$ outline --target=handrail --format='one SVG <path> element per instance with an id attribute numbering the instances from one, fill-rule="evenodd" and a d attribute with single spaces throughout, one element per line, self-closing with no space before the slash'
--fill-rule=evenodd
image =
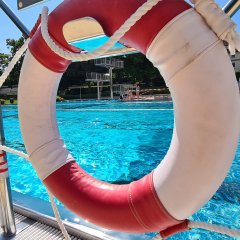
<path id="1" fill-rule="evenodd" d="M 223 11 L 230 17 L 232 17 L 240 8 L 240 0 L 231 0 L 223 7 Z"/>
<path id="2" fill-rule="evenodd" d="M 0 8 L 2 8 L 2 9 L 5 13 L 12 21 L 23 34 L 25 38 L 28 38 L 30 33 L 30 32 L 27 28 L 18 18 L 13 12 L 7 5 L 3 0 L 0 0 Z"/>
<path id="3" fill-rule="evenodd" d="M 10 182 L 9 177 L 7 161 L 6 153 L 5 152 L 1 150 L 0 159 L 0 165 L 1 169 L 0 174 L 0 219 L 1 225 L 3 232 L 4 235 L 11 236 L 16 234 L 16 228 L 13 210 Z M 3 146 L 5 143 L 4 130 L 3 125 L 2 110 L 1 103 L 0 105 L 0 142 Z"/>

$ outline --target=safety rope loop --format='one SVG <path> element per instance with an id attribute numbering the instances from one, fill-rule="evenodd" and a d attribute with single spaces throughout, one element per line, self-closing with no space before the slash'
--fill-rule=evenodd
<path id="1" fill-rule="evenodd" d="M 198 222 L 187 220 L 186 220 L 182 223 L 181 223 L 178 225 L 168 228 L 162 231 L 156 236 L 151 240 L 159 240 L 166 239 L 171 236 L 184 231 L 194 229 L 192 228 L 202 229 L 226 235 L 231 237 L 235 237 L 239 238 L 240 236 L 240 230 L 238 229 L 232 229 L 228 227 L 224 226 L 221 226 L 204 222 Z"/>
<path id="2" fill-rule="evenodd" d="M 163 239 L 160 234 L 159 234 L 155 236 L 152 240 L 163 240 Z"/>
<path id="3" fill-rule="evenodd" d="M 26 50 L 27 50 L 29 41 L 31 40 L 29 39 L 27 39 L 23 45 L 14 56 L 13 58 L 7 67 L 4 71 L 2 75 L 0 77 L 0 87 L 1 87 L 7 78 L 9 74 L 10 74 L 15 65 L 21 57 Z"/>
<path id="4" fill-rule="evenodd" d="M 29 156 L 23 152 L 21 151 L 16 150 L 3 145 L 0 145 L 0 150 L 6 152 L 11 153 L 15 155 L 19 156 L 27 160 L 28 162 L 29 160 Z"/>
<path id="5" fill-rule="evenodd" d="M 240 34 L 236 32 L 236 28 L 237 26 L 224 12 L 215 2 L 214 0 L 191 0 L 192 3 L 194 3 L 196 11 L 201 15 L 208 25 L 216 34 L 220 39 L 228 43 L 228 46 L 230 54 L 233 55 L 235 54 L 236 50 L 240 51 Z"/>
<path id="6" fill-rule="evenodd" d="M 71 239 L 61 219 L 59 212 L 57 208 L 57 206 L 54 200 L 54 196 L 47 188 L 47 193 L 48 193 L 51 205 L 56 219 L 58 223 L 59 227 L 62 232 L 62 235 L 63 233 L 65 239 L 67 240 L 71 240 Z"/>
<path id="7" fill-rule="evenodd" d="M 204 222 L 199 222 L 189 221 L 189 223 L 188 225 L 190 229 L 194 228 L 198 228 L 207 230 L 218 233 L 227 235 L 231 237 L 240 237 L 240 230 L 238 229 L 233 229 L 223 226 L 219 226 L 217 225 Z"/>
<path id="8" fill-rule="evenodd" d="M 114 46 L 114 44 L 120 40 L 124 35 L 135 23 L 158 3 L 163 0 L 147 0 L 143 5 L 139 7 L 135 13 L 128 19 L 125 22 L 110 38 L 108 42 L 107 42 L 99 48 L 92 52 L 87 53 L 85 52 L 77 53 L 73 53 L 62 48 L 58 46 L 50 36 L 48 30 L 48 8 L 44 7 L 42 11 L 41 26 L 41 30 L 43 38 L 51 50 L 58 55 L 65 59 L 75 61 L 87 61 L 98 57 L 102 55 L 107 52 L 110 48 Z"/>

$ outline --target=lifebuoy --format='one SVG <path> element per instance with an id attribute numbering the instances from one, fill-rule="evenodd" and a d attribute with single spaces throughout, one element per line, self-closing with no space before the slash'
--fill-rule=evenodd
<path id="1" fill-rule="evenodd" d="M 51 51 L 44 41 L 39 30 L 35 33 L 30 43 L 22 68 L 19 86 L 19 115 L 24 142 L 32 163 L 42 181 L 59 200 L 68 208 L 80 216 L 103 227 L 127 232 L 146 232 L 163 231 L 164 236 L 176 231 L 187 228 L 186 219 L 208 201 L 220 185 L 226 175 L 234 157 L 239 135 L 240 111 L 239 94 L 234 72 L 226 50 L 222 43 L 218 38 L 209 28 L 198 13 L 188 4 L 181 0 L 164 0 L 159 3 L 137 22 L 121 40 L 124 44 L 129 45 L 145 54 L 160 71 L 164 78 L 171 92 L 174 104 L 175 114 L 174 130 L 171 145 L 164 159 L 154 171 L 138 181 L 125 185 L 114 185 L 99 181 L 91 177 L 78 166 L 61 139 L 55 118 L 55 109 L 56 95 L 59 82 L 70 62 L 60 57 Z M 63 25 L 72 20 L 87 17 L 92 17 L 98 21 L 107 35 L 112 35 L 122 24 L 145 0 L 66 0 L 49 15 L 49 32 L 57 43 L 68 50 L 75 52 L 80 51 L 69 45 L 64 38 L 62 31 Z"/>

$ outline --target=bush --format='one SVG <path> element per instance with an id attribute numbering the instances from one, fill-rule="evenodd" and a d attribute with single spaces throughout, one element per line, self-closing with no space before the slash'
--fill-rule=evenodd
<path id="1" fill-rule="evenodd" d="M 8 99 L 12 98 L 16 99 L 18 97 L 16 95 L 12 95 L 2 94 L 0 96 L 1 99 L 10 100 Z"/>
<path id="2" fill-rule="evenodd" d="M 56 99 L 57 102 L 63 102 L 64 100 L 64 98 L 63 97 L 57 96 Z"/>
<path id="3" fill-rule="evenodd" d="M 239 81 L 240 77 L 240 72 L 236 72 L 236 77 Z"/>

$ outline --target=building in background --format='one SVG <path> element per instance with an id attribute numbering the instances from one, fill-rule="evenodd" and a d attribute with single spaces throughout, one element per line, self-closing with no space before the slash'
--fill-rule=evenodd
<path id="1" fill-rule="evenodd" d="M 231 57 L 232 64 L 235 70 L 235 72 L 240 72 L 240 52 L 236 52 L 236 54 L 232 56 Z"/>

